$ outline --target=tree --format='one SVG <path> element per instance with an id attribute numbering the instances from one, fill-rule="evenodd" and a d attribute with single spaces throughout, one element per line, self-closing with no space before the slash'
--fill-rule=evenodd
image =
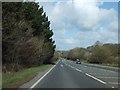
<path id="1" fill-rule="evenodd" d="M 3 66 L 6 66 L 8 70 L 9 68 L 10 70 L 9 66 L 12 67 L 13 70 L 17 71 L 22 68 L 27 68 L 29 67 L 41 65 L 41 64 L 51 62 L 51 59 L 54 53 L 56 47 L 55 42 L 51 37 L 52 37 L 53 33 L 51 29 L 50 28 L 50 21 L 48 21 L 48 17 L 44 11 L 42 6 L 39 6 L 38 3 L 32 2 L 5 2 L 1 5 L 3 5 L 2 21 L 3 29 L 2 28 L 3 35 L 2 39 L 3 55 Z M 15 69 L 20 66 L 21 68 Z"/>
<path id="2" fill-rule="evenodd" d="M 102 64 L 107 58 L 111 56 L 112 53 L 111 52 L 109 49 L 110 48 L 106 48 L 101 46 L 95 46 L 93 50 L 92 49 L 92 54 L 91 54 L 89 59 L 88 62 L 93 63 Z"/>

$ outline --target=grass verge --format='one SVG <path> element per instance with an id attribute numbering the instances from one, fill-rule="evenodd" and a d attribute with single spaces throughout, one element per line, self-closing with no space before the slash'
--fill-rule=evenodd
<path id="1" fill-rule="evenodd" d="M 2 78 L 2 87 L 5 88 L 16 88 L 25 83 L 26 82 L 27 82 L 37 75 L 39 73 L 44 71 L 49 68 L 53 66 L 54 65 L 42 65 L 42 66 L 30 68 L 22 70 L 18 72 L 7 73 L 3 73 Z"/>

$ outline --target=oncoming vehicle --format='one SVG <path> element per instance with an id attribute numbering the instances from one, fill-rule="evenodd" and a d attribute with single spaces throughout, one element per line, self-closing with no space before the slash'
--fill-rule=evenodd
<path id="1" fill-rule="evenodd" d="M 81 64 L 80 60 L 78 59 L 76 59 L 76 64 Z"/>

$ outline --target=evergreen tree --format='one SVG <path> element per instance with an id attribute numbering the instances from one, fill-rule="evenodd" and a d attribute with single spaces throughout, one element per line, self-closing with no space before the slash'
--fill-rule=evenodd
<path id="1" fill-rule="evenodd" d="M 53 41 L 51 37 L 52 37 L 53 33 L 51 29 L 50 28 L 50 20 L 49 22 L 48 17 L 46 14 L 43 9 L 43 6 L 39 6 L 38 3 L 32 2 L 5 2 L 2 4 L 3 6 L 2 10 L 3 8 L 2 18 L 3 18 L 2 22 L 3 30 L 2 28 L 3 36 L 2 40 L 3 52 L 3 66 L 6 66 L 9 70 L 9 67 L 7 67 L 11 64 L 13 68 L 12 69 L 16 71 L 17 71 L 21 68 L 18 67 L 27 67 L 36 66 L 40 65 L 44 63 L 50 63 L 55 50 L 55 47 L 57 46 L 54 45 L 55 41 Z"/>

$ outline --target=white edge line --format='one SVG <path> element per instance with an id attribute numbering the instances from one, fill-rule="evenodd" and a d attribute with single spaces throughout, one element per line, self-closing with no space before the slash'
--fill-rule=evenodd
<path id="1" fill-rule="evenodd" d="M 57 65 L 55 65 L 46 73 L 36 82 L 30 87 L 31 89 L 34 88 L 45 76 Z M 58 64 L 59 60 L 58 62 L 55 64 Z"/>
<path id="2" fill-rule="evenodd" d="M 105 84 L 107 83 L 103 81 L 89 74 L 85 73 L 86 75 L 100 82 L 104 84 Z"/>
<path id="3" fill-rule="evenodd" d="M 105 84 L 107 83 L 103 81 L 89 74 L 86 73 L 84 74 L 100 82 L 104 84 Z M 82 72 L 82 71 L 78 69 L 71 66 L 72 65 L 65 64 L 68 66 L 75 69 L 76 70 L 80 72 Z"/>

